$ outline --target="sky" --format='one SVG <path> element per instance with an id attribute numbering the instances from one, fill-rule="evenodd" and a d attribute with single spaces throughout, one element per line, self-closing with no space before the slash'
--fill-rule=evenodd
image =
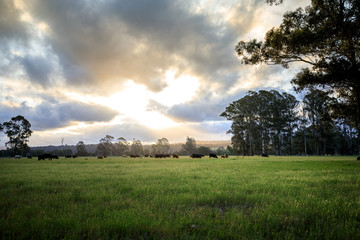
<path id="1" fill-rule="evenodd" d="M 134 138 L 144 143 L 150 143 L 164 137 L 171 143 L 185 142 L 187 136 L 203 141 L 232 139 L 226 132 L 232 124 L 220 115 L 230 103 L 242 97 L 250 90 L 273 89 L 294 94 L 290 81 L 301 66 L 294 65 L 287 69 L 277 66 L 260 65 L 256 66 L 242 65 L 234 49 L 239 40 L 263 39 L 267 31 L 279 25 L 285 12 L 309 5 L 309 0 L 286 0 L 281 5 L 271 6 L 264 0 L 181 0 L 76 0 L 0 0 L 0 122 L 7 121 L 20 114 L 30 121 L 33 133 L 29 140 L 29 146 L 61 145 L 74 145 L 80 141 L 92 145 L 108 134 L 116 139 L 122 137 L 131 142 Z M 0 132 L 0 148 L 4 148 L 8 138 Z"/>

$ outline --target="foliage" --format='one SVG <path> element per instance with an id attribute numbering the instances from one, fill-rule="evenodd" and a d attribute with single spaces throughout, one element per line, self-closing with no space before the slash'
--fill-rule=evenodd
<path id="1" fill-rule="evenodd" d="M 289 150 L 291 153 L 291 143 L 292 131 L 297 119 L 295 110 L 299 102 L 292 95 L 285 93 L 280 94 L 280 93 L 274 90 L 269 91 L 261 90 L 259 92 L 251 91 L 244 97 L 230 104 L 221 115 L 229 120 L 233 121 L 231 129 L 227 132 L 233 134 L 232 141 L 234 147 L 236 151 L 240 151 L 244 155 L 254 155 L 260 148 L 262 153 L 267 154 L 270 146 L 270 141 L 272 144 L 274 149 L 277 149 L 277 154 L 281 155 L 282 148 L 285 143 L 289 143 Z"/>
<path id="2" fill-rule="evenodd" d="M 85 145 L 83 141 L 79 141 L 76 145 L 77 153 L 78 156 L 87 156 L 88 154 L 87 149 L 86 151 Z"/>
<path id="3" fill-rule="evenodd" d="M 114 145 L 114 151 L 113 155 L 116 156 L 120 156 L 128 154 L 129 149 L 129 145 L 130 145 L 125 138 L 121 137 L 119 137 Z"/>
<path id="4" fill-rule="evenodd" d="M 97 154 L 104 155 L 102 156 L 107 156 L 111 155 L 112 151 L 113 151 L 113 147 L 112 142 L 114 138 L 113 136 L 107 135 L 105 137 L 100 139 L 96 150 Z"/>
<path id="5" fill-rule="evenodd" d="M 209 155 L 210 153 L 214 153 L 213 152 L 210 147 L 202 146 L 201 146 L 196 149 L 196 153 L 202 154 L 205 155 Z"/>
<path id="6" fill-rule="evenodd" d="M 360 45 L 360 1 L 356 0 L 312 0 L 311 5 L 304 9 L 300 8 L 292 12 L 286 13 L 280 26 L 272 29 L 267 32 L 264 41 L 252 40 L 248 42 L 240 41 L 236 47 L 236 51 L 241 58 L 242 62 L 246 64 L 258 64 L 262 63 L 273 64 L 277 64 L 287 67 L 293 62 L 301 62 L 307 64 L 309 67 L 304 68 L 296 75 L 292 81 L 298 91 L 311 87 L 320 87 L 328 90 L 329 93 L 334 94 L 342 100 L 337 103 L 337 114 L 348 119 L 352 126 L 360 132 L 360 57 L 359 57 Z"/>
<path id="7" fill-rule="evenodd" d="M 158 139 L 156 143 L 151 146 L 152 152 L 152 154 L 168 154 L 170 151 L 170 146 L 169 142 L 167 138 L 160 138 L 162 139 Z"/>
<path id="8" fill-rule="evenodd" d="M 302 102 L 297 101 L 294 96 L 287 93 L 280 93 L 274 90 L 268 91 L 260 90 L 259 92 L 249 91 L 247 95 L 240 99 L 230 104 L 221 115 L 232 121 L 231 129 L 227 132 L 233 134 L 232 141 L 235 153 L 246 155 L 263 154 L 289 155 L 296 154 L 304 155 L 311 154 L 315 155 L 336 154 L 352 155 L 356 153 L 357 138 L 359 137 L 355 129 L 352 128 L 343 121 L 339 121 L 331 110 L 331 106 L 337 103 L 337 99 L 329 97 L 325 92 L 315 89 L 310 89 L 304 98 Z"/>
<path id="9" fill-rule="evenodd" d="M 189 155 L 195 152 L 196 152 L 196 140 L 194 138 L 190 137 L 187 136 L 185 144 L 182 145 L 182 149 L 185 154 Z"/>
<path id="10" fill-rule="evenodd" d="M 11 150 L 12 152 L 12 156 L 17 155 L 21 155 L 26 153 L 30 150 L 27 144 L 28 140 L 32 133 L 30 129 L 31 125 L 29 121 L 24 117 L 20 115 L 17 116 L 10 119 L 12 120 L 3 123 L 4 130 L 5 134 L 9 137 L 9 141 L 5 144 L 7 148 Z"/>
<path id="11" fill-rule="evenodd" d="M 133 141 L 131 145 L 130 154 L 135 155 L 142 155 L 143 153 L 143 148 L 142 144 L 140 140 L 137 140 L 133 139 Z"/>

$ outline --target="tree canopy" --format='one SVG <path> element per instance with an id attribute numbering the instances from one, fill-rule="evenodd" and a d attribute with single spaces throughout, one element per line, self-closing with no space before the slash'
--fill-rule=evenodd
<path id="1" fill-rule="evenodd" d="M 244 64 L 257 64 L 264 63 L 281 65 L 288 68 L 290 63 L 297 62 L 307 63 L 308 67 L 303 68 L 292 80 L 296 90 L 300 91 L 306 88 L 319 87 L 326 90 L 341 99 L 337 105 L 337 115 L 348 116 L 349 122 L 360 132 L 360 30 L 360 1 L 356 0 L 312 0 L 310 5 L 304 9 L 300 8 L 294 11 L 286 13 L 279 27 L 270 29 L 266 34 L 264 41 L 251 40 L 247 42 L 241 41 L 237 44 L 235 49 Z M 267 0 L 271 3 L 278 3 L 281 1 Z"/>
<path id="2" fill-rule="evenodd" d="M 11 150 L 13 155 L 19 155 L 23 154 L 29 150 L 27 143 L 29 140 L 30 135 L 31 137 L 32 132 L 30 129 L 31 125 L 29 121 L 24 117 L 20 115 L 17 116 L 10 119 L 12 120 L 3 123 L 4 130 L 5 134 L 9 137 L 9 141 L 5 144 L 7 148 Z"/>
<path id="3" fill-rule="evenodd" d="M 356 135 L 353 128 L 344 121 L 340 121 L 332 116 L 330 108 L 337 100 L 328 96 L 324 91 L 312 89 L 307 92 L 302 101 L 298 101 L 293 95 L 284 92 L 280 93 L 275 90 L 267 91 L 263 90 L 257 91 L 249 91 L 246 96 L 235 101 L 229 105 L 221 115 L 232 121 L 231 129 L 227 132 L 232 134 L 232 144 L 236 153 L 246 155 L 264 154 L 287 155 L 297 154 L 302 155 L 314 154 L 318 155 L 331 154 L 354 154 L 356 151 Z"/>

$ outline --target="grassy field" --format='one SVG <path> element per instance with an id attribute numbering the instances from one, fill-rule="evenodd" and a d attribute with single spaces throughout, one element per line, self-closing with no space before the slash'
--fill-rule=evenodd
<path id="1" fill-rule="evenodd" d="M 360 239 L 360 161 L 356 161 L 356 157 L 271 157 L 270 158 L 252 157 L 230 157 L 226 159 L 191 159 L 185 156 L 178 159 L 160 159 L 146 158 L 136 159 L 113 157 L 102 160 L 89 157 L 85 158 L 38 161 L 37 159 L 0 159 L 0 239 L 193 239 Z"/>

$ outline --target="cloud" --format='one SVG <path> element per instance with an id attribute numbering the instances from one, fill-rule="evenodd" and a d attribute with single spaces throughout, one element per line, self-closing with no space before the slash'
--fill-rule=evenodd
<path id="1" fill-rule="evenodd" d="M 21 39 L 25 38 L 27 34 L 27 30 L 23 23 L 20 19 L 20 12 L 15 6 L 14 2 L 10 0 L 2 0 L 0 3 L 0 40 L 3 39 Z"/>
<path id="2" fill-rule="evenodd" d="M 88 1 L 65 1 L 30 1 L 26 3 L 27 9 L 37 22 L 45 22 L 49 29 L 44 44 L 50 46 L 52 51 L 57 57 L 62 70 L 63 76 L 68 85 L 92 87 L 111 92 L 123 81 L 131 79 L 138 83 L 145 84 L 151 91 L 159 91 L 166 86 L 164 79 L 164 73 L 171 68 L 177 68 L 184 74 L 199 76 L 205 81 L 211 81 L 218 80 L 218 76 L 236 63 L 233 51 L 234 42 L 233 35 L 229 32 L 219 35 L 218 29 L 209 21 L 208 16 L 192 13 L 177 1 L 154 0 L 150 2 L 145 0 L 131 1 L 108 1 L 97 3 L 92 3 Z M 26 58 L 23 62 L 30 79 L 35 79 L 38 73 L 43 73 L 36 81 L 47 76 L 49 67 L 45 65 L 43 70 L 36 68 Z"/>
<path id="3" fill-rule="evenodd" d="M 52 71 L 52 67 L 47 59 L 37 56 L 26 56 L 22 59 L 22 63 L 28 75 L 32 80 L 40 83 L 44 83 L 49 82 L 49 78 Z"/>
<path id="4" fill-rule="evenodd" d="M 107 122 L 114 118 L 118 113 L 115 111 L 101 106 L 72 102 L 59 103 L 57 102 L 53 103 L 47 102 L 42 103 L 33 108 L 28 106 L 25 101 L 19 105 L 15 106 L 9 106 L 1 105 L 0 110 L 1 114 L 0 122 L 9 121 L 13 116 L 22 115 L 30 121 L 32 125 L 32 129 L 37 131 L 42 130 L 59 128 L 68 126 L 74 122 Z"/>
<path id="5" fill-rule="evenodd" d="M 0 121 L 6 121 L 20 113 L 29 118 L 39 134 L 62 128 L 78 128 L 75 133 L 103 138 L 102 130 L 122 134 L 131 137 L 147 139 L 171 136 L 178 139 L 179 133 L 186 135 L 207 136 L 218 136 L 215 131 L 223 133 L 224 119 L 219 116 L 231 102 L 240 98 L 250 89 L 275 88 L 289 91 L 291 76 L 297 71 L 270 66 L 243 66 L 238 60 L 234 48 L 238 41 L 253 38 L 262 38 L 268 29 L 279 24 L 285 11 L 296 8 L 300 3 L 304 5 L 309 0 L 289 0 L 279 7 L 271 7 L 263 0 L 233 1 L 204 1 L 132 0 L 77 1 L 69 0 L 16 0 L 0 0 L 0 116 Z M 146 121 L 152 121 L 158 126 L 164 125 L 158 119 L 175 120 L 175 127 L 153 130 L 146 127 Z M 114 124 L 114 118 L 120 114 L 109 107 L 123 113 L 118 124 Z M 167 78 L 168 72 L 174 72 L 173 81 Z M 140 88 L 131 88 L 127 82 L 131 82 Z M 79 128 L 82 122 L 87 128 Z"/>

